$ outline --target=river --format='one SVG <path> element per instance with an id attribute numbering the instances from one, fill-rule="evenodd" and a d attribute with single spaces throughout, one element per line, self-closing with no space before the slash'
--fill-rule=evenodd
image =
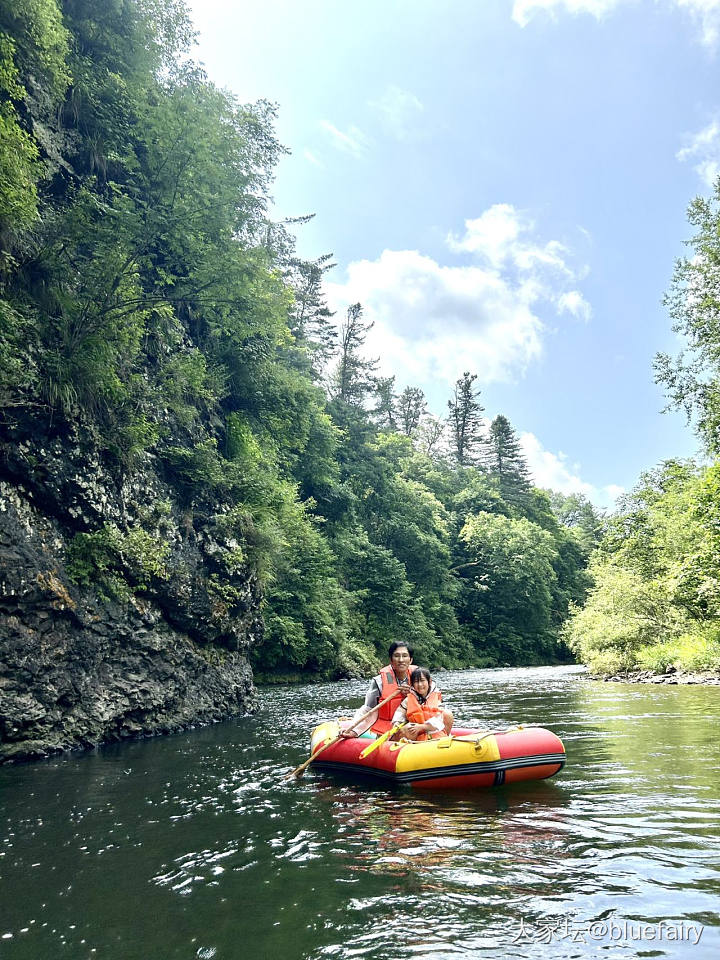
<path id="1" fill-rule="evenodd" d="M 568 667 L 443 673 L 437 676 L 459 724 L 494 729 L 521 723 L 548 726 L 564 740 L 569 762 L 555 779 L 467 793 L 427 794 L 404 788 L 353 785 L 308 772 L 303 779 L 286 782 L 281 777 L 305 758 L 311 725 L 360 704 L 366 684 L 355 682 L 263 689 L 261 713 L 162 739 L 126 743 L 33 764 L 0 768 L 0 960 L 276 960 L 457 960 L 461 958 L 680 957 L 701 960 L 720 957 L 720 688 L 599 683 Z"/>

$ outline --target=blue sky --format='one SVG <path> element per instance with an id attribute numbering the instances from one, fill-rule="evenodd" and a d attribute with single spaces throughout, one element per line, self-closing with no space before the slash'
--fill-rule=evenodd
<path id="1" fill-rule="evenodd" d="M 292 151 L 278 166 L 275 216 L 317 215 L 298 231 L 298 251 L 309 258 L 332 251 L 337 266 L 328 279 L 328 294 L 339 315 L 358 299 L 375 325 L 368 345 L 386 373 L 396 373 L 398 386 L 421 385 L 435 413 L 444 415 L 454 380 L 466 369 L 476 373 L 487 415 L 506 414 L 520 435 L 538 484 L 585 493 L 602 506 L 662 459 L 696 453 L 696 440 L 680 414 L 662 414 L 664 394 L 653 382 L 652 360 L 657 351 L 677 352 L 680 345 L 661 300 L 690 233 L 685 210 L 694 195 L 709 192 L 720 161 L 720 0 L 345 0 L 197 0 L 191 9 L 199 37 L 197 53 L 212 80 L 248 102 L 262 97 L 278 103 L 277 135 Z"/>

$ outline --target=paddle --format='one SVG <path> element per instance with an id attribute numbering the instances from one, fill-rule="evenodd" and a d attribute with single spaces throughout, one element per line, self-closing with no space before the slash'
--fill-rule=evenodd
<path id="1" fill-rule="evenodd" d="M 377 749 L 391 737 L 395 733 L 404 727 L 408 721 L 406 721 L 391 728 L 384 734 L 378 738 L 360 753 L 360 759 L 364 759 L 372 752 Z"/>
<path id="2" fill-rule="evenodd" d="M 298 778 L 301 777 L 305 770 L 313 760 L 315 760 L 320 754 L 343 738 L 339 735 L 338 735 L 325 744 L 309 757 L 305 762 L 289 773 L 285 775 L 283 779 L 288 780 L 294 776 Z"/>
<path id="3" fill-rule="evenodd" d="M 283 779 L 289 779 L 293 777 L 300 777 L 311 762 L 317 758 L 320 754 L 343 738 L 340 734 L 313 753 L 305 762 L 285 776 Z M 353 727 L 365 720 L 382 706 L 396 698 L 397 692 L 380 701 L 377 705 L 366 712 L 352 724 Z M 378 740 L 373 742 L 377 744 Z M 386 741 L 381 738 L 382 742 Z"/>

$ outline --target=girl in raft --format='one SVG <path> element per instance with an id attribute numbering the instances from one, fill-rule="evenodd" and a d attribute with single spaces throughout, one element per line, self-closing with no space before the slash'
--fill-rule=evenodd
<path id="1" fill-rule="evenodd" d="M 444 710 L 441 705 L 442 696 L 429 671 L 422 667 L 415 667 L 410 680 L 412 690 L 397 708 L 392 721 L 393 725 L 406 724 L 392 739 L 398 739 L 402 737 L 411 741 L 419 741 L 439 738 L 445 735 Z"/>

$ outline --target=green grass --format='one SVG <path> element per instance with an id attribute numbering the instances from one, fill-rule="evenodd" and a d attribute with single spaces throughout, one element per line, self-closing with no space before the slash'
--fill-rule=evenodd
<path id="1" fill-rule="evenodd" d="M 676 639 L 640 648 L 637 652 L 637 668 L 663 673 L 668 667 L 690 671 L 705 671 L 720 670 L 720 641 L 718 628 L 710 628 L 699 634 L 687 633 Z"/>

